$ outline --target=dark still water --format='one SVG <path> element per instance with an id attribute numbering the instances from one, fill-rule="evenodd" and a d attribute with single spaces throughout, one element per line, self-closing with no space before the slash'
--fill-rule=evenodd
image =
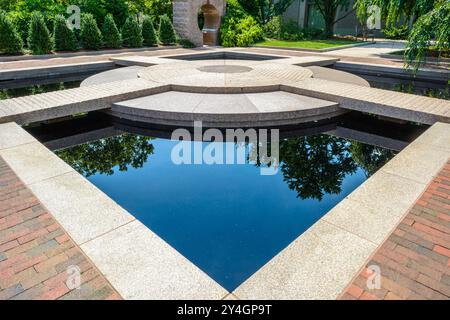
<path id="1" fill-rule="evenodd" d="M 153 138 L 127 133 L 57 151 L 58 155 L 182 254 L 228 290 L 233 290 L 313 224 L 395 155 L 393 151 L 324 134 L 308 136 L 295 136 L 280 140 L 280 162 L 278 174 L 268 176 L 261 175 L 259 167 L 253 163 L 229 165 L 175 165 L 171 159 L 172 148 L 180 142 L 159 138 Z M 195 142 L 205 148 L 209 143 Z M 249 151 L 247 156 L 253 159 Z"/>

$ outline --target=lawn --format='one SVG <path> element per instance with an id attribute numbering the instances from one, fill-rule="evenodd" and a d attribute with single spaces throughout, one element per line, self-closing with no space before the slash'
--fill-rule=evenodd
<path id="1" fill-rule="evenodd" d="M 263 41 L 256 44 L 256 46 L 282 47 L 304 49 L 316 49 L 314 50 L 323 49 L 335 48 L 337 47 L 354 44 L 361 43 L 361 42 L 351 40 L 339 39 L 312 40 L 292 41 L 271 39 L 267 39 Z"/>

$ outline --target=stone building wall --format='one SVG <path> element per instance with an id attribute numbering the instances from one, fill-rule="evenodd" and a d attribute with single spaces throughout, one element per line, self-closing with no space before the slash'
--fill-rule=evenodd
<path id="1" fill-rule="evenodd" d="M 209 4 L 215 7 L 220 18 L 218 23 L 220 27 L 220 19 L 224 16 L 226 5 L 226 0 L 173 0 L 173 23 L 176 30 L 182 39 L 187 39 L 198 46 L 203 46 L 203 32 L 199 29 L 198 22 L 198 12 L 204 6 Z"/>

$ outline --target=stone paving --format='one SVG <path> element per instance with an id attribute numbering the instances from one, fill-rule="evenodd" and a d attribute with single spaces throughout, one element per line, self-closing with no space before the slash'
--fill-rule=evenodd
<path id="1" fill-rule="evenodd" d="M 394 231 L 372 257 L 368 263 L 341 295 L 339 299 L 356 300 L 361 300 L 438 299 L 450 300 L 450 159 L 445 166 L 433 180 L 424 193 Z M 367 281 L 372 284 L 373 274 L 369 266 L 380 266 L 381 276 L 381 289 L 368 289 Z"/>
<path id="2" fill-rule="evenodd" d="M 17 300 L 28 299 L 50 300 L 59 299 L 121 299 L 120 295 L 115 291 L 104 277 L 86 257 L 79 247 L 75 245 L 66 232 L 27 187 L 19 179 L 0 156 L 0 300 L 11 299 Z M 69 279 L 68 268 L 76 265 L 81 273 L 79 289 L 69 289 L 67 283 Z"/>

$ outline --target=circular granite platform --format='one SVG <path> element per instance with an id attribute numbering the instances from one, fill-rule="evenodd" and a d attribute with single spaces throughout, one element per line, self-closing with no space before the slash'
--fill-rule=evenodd
<path id="1" fill-rule="evenodd" d="M 173 90 L 177 90 L 198 93 L 227 93 L 254 92 L 262 92 L 273 91 L 281 84 L 286 84 L 304 80 L 313 76 L 313 71 L 302 67 L 266 61 L 232 60 L 203 60 L 201 61 L 185 61 L 147 67 L 138 73 L 138 77 L 154 82 L 172 85 Z"/>
<path id="2" fill-rule="evenodd" d="M 335 117 L 347 112 L 334 102 L 304 96 L 292 93 L 280 91 L 280 85 L 297 83 L 310 78 L 331 78 L 335 81 L 345 82 L 364 86 L 368 86 L 367 82 L 359 77 L 340 71 L 315 66 L 307 68 L 275 61 L 261 61 L 217 59 L 215 60 L 175 61 L 148 67 L 128 67 L 105 72 L 89 78 L 83 82 L 82 86 L 91 85 L 120 80 L 141 78 L 150 82 L 160 84 L 162 89 L 158 93 L 144 97 L 115 103 L 107 112 L 114 116 L 128 120 L 174 126 L 192 126 L 194 121 L 202 121 L 205 127 L 250 127 L 279 126 L 318 121 Z"/>

